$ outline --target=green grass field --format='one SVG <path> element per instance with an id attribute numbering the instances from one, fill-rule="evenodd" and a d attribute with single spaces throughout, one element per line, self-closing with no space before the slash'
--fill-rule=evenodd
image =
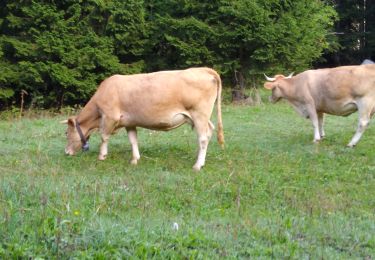
<path id="1" fill-rule="evenodd" d="M 197 150 L 195 133 L 187 126 L 168 132 L 157 132 L 141 129 L 138 134 L 142 161 L 135 167 L 128 164 L 131 153 L 126 131 L 122 130 L 110 140 L 109 153 L 106 161 L 98 162 L 99 134 L 94 134 L 90 140 L 90 151 L 70 158 L 64 155 L 65 137 L 65 126 L 58 124 L 62 117 L 0 121 L 0 259 L 23 258 L 36 259 L 65 258 L 90 259 L 137 258 L 177 259 L 186 258 L 210 259 L 225 258 L 358 259 L 375 259 L 375 125 L 373 121 L 355 149 L 345 148 L 357 126 L 357 113 L 347 118 L 328 116 L 326 120 L 326 138 L 321 144 L 312 144 L 313 130 L 309 121 L 301 118 L 285 103 L 274 105 L 266 103 L 255 107 L 224 105 L 223 112 L 226 148 L 222 151 L 216 140 L 216 133 L 210 144 L 205 167 L 198 174 L 192 170 Z"/>

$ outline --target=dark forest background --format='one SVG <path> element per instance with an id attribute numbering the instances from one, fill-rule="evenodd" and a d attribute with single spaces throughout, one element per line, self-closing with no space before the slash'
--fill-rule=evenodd
<path id="1" fill-rule="evenodd" d="M 243 98 L 243 88 L 261 85 L 263 74 L 299 72 L 309 68 L 330 67 L 342 65 L 359 64 L 365 59 L 375 59 L 375 5 L 372 0 L 313 0 L 171 0 L 167 1 L 153 0 L 33 0 L 0 0 L 0 110 L 22 105 L 26 107 L 55 108 L 85 104 L 100 82 L 109 75 L 117 73 L 126 74 L 201 66 L 213 67 L 220 72 L 227 88 L 239 89 L 239 94 L 234 98 Z"/>

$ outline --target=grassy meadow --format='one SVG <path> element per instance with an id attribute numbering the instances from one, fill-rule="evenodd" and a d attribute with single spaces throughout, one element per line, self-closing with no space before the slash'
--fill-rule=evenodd
<path id="1" fill-rule="evenodd" d="M 39 259 L 62 258 L 92 259 L 137 258 L 177 259 L 186 258 L 200 259 L 237 258 L 344 259 L 375 259 L 375 125 L 373 121 L 355 149 L 345 148 L 357 126 L 357 114 L 346 117 L 326 116 L 326 138 L 319 144 L 313 144 L 313 131 L 310 121 L 300 118 L 286 102 L 275 105 L 265 103 L 253 107 L 224 105 L 223 112 L 226 147 L 222 150 L 216 140 L 216 133 L 210 143 L 205 167 L 199 173 L 192 171 L 197 149 L 195 133 L 187 125 L 169 132 L 157 132 L 139 129 L 139 142 L 141 157 L 138 167 L 129 165 L 131 153 L 126 131 L 122 130 L 111 138 L 107 160 L 102 162 L 97 161 L 100 137 L 96 132 L 90 139 L 90 151 L 73 157 L 64 156 L 65 126 L 58 124 L 62 116 L 0 121 L 0 259 L 17 258 Z"/>

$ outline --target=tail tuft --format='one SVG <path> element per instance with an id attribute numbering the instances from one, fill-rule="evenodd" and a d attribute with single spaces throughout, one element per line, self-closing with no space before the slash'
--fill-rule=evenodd
<path id="1" fill-rule="evenodd" d="M 223 150 L 225 146 L 224 135 L 222 127 L 222 124 L 221 126 L 221 130 L 219 129 L 220 127 L 219 125 L 218 130 L 217 136 L 218 142 Z"/>

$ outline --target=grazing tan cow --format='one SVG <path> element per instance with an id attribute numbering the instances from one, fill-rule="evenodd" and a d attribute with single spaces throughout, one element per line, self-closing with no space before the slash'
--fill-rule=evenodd
<path id="1" fill-rule="evenodd" d="M 146 74 L 126 75 L 113 75 L 102 82 L 94 95 L 77 116 L 71 117 L 63 122 L 68 124 L 67 135 L 68 143 L 65 150 L 66 154 L 73 155 L 81 148 L 86 151 L 88 147 L 87 140 L 93 130 L 99 128 L 101 135 L 102 142 L 100 147 L 99 160 L 104 160 L 108 153 L 107 148 L 109 136 L 118 128 L 125 127 L 132 147 L 132 153 L 131 164 L 137 164 L 140 157 L 137 141 L 136 126 L 156 130 L 167 131 L 178 127 L 185 123 L 191 124 L 197 132 L 199 149 L 197 160 L 193 168 L 198 171 L 204 166 L 207 149 L 214 127 L 210 120 L 216 98 L 217 106 L 218 142 L 223 146 L 224 140 L 221 112 L 221 94 L 222 88 L 220 76 L 211 68 L 191 68 L 186 70 L 164 71 Z"/>
<path id="2" fill-rule="evenodd" d="M 319 142 L 324 135 L 323 122 L 324 113 L 341 116 L 347 116 L 358 110 L 359 114 L 359 120 L 358 127 L 355 134 L 347 146 L 351 147 L 355 146 L 358 142 L 369 123 L 371 117 L 375 112 L 375 64 L 371 65 L 345 66 L 329 69 L 308 70 L 293 77 L 291 75 L 287 77 L 281 75 L 277 75 L 273 78 L 265 77 L 269 81 L 264 84 L 265 89 L 272 90 L 272 95 L 269 100 L 274 103 L 278 101 L 282 98 L 286 99 L 295 109 L 300 115 L 311 120 L 314 128 L 314 142 Z"/>

